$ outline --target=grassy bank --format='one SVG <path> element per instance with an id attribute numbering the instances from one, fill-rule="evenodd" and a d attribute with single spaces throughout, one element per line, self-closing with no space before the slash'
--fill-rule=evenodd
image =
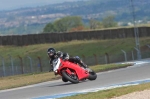
<path id="1" fill-rule="evenodd" d="M 60 78 L 60 76 L 56 76 L 56 78 L 53 73 L 54 72 L 49 72 L 45 73 L 33 74 L 19 75 L 15 76 L 3 77 L 0 78 L 0 90 L 12 88 L 16 88 L 17 87 L 29 85 L 38 83 L 48 81 L 55 80 Z M 119 68 L 123 68 L 128 66 L 132 66 L 132 64 L 110 64 L 106 65 L 102 65 L 92 66 L 90 68 L 97 72 L 100 72 L 114 69 Z"/>
<path id="2" fill-rule="evenodd" d="M 111 55 L 123 53 L 121 51 L 122 49 L 126 51 L 126 52 L 133 51 L 135 46 L 135 39 L 133 38 L 121 38 L 123 39 L 118 39 L 100 40 L 91 40 L 73 41 L 60 43 L 44 44 L 32 45 L 16 47 L 18 46 L 0 46 L 0 52 L 2 57 L 8 58 L 8 54 L 9 54 L 13 57 L 17 57 L 18 55 L 22 57 L 30 56 L 32 57 L 36 57 L 38 56 L 43 57 L 47 57 L 47 52 L 46 54 L 47 48 L 52 47 L 56 48 L 56 49 L 64 52 L 68 52 L 70 55 L 75 56 L 77 55 L 80 56 L 84 55 L 88 57 L 89 56 L 93 56 L 93 54 L 102 55 L 104 55 L 106 52 Z M 140 46 L 142 47 L 148 45 L 146 44 L 150 44 L 150 38 L 140 38 Z M 142 48 L 141 50 L 143 50 Z"/>
<path id="3" fill-rule="evenodd" d="M 82 94 L 69 97 L 61 98 L 59 99 L 109 99 L 115 97 L 116 97 L 130 93 L 140 91 L 146 90 L 146 89 L 150 90 L 150 83 L 146 83 L 144 84 L 131 86 L 118 88 L 106 90 L 103 91 L 93 92 L 86 94 Z"/>

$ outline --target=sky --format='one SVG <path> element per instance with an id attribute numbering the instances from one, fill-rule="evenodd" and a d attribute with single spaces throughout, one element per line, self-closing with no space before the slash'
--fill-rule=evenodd
<path id="1" fill-rule="evenodd" d="M 45 5 L 49 4 L 53 4 L 66 2 L 70 1 L 68 2 L 77 1 L 82 1 L 80 0 L 0 0 L 0 8 L 1 12 L 3 10 L 11 10 L 24 7 L 33 7 Z"/>

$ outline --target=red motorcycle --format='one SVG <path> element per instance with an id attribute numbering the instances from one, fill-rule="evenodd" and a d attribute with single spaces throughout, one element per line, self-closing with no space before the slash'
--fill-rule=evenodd
<path id="1" fill-rule="evenodd" d="M 87 79 L 91 80 L 95 80 L 97 78 L 97 74 L 92 70 L 88 68 L 89 69 L 83 69 L 85 68 L 78 66 L 80 65 L 67 61 L 69 60 L 63 60 L 62 58 L 58 58 L 54 60 L 53 59 L 53 63 L 54 69 L 53 70 L 56 75 L 59 74 L 61 77 L 62 75 L 62 81 L 66 82 L 69 81 L 73 83 L 79 83 L 79 81 L 82 81 Z"/>

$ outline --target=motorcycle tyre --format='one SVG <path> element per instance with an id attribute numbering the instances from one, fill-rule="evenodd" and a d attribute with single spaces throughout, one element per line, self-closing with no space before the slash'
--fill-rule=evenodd
<path id="1" fill-rule="evenodd" d="M 69 81 L 75 84 L 75 83 L 79 83 L 79 80 L 78 79 L 76 80 L 72 78 L 67 74 L 65 70 L 62 70 L 62 76 Z"/>
<path id="2" fill-rule="evenodd" d="M 64 82 L 68 82 L 68 80 L 66 78 L 62 77 L 62 81 Z"/>
<path id="3" fill-rule="evenodd" d="M 91 80 L 96 80 L 97 76 L 97 75 L 93 70 L 89 72 L 89 75 L 88 79 Z"/>

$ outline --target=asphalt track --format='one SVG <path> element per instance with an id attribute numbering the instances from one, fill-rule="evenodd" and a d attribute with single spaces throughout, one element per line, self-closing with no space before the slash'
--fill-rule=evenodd
<path id="1" fill-rule="evenodd" d="M 60 80 L 53 81 L 47 82 L 42 83 L 28 86 L 17 88 L 5 90 L 1 90 L 0 93 L 0 99 L 48 99 L 48 98 L 50 99 L 55 96 L 62 95 L 60 94 L 65 94 L 69 93 L 74 94 L 74 92 L 83 92 L 87 90 L 105 87 L 106 86 L 117 85 L 130 82 L 142 80 L 145 80 L 150 83 L 150 64 L 149 60 L 145 60 L 147 61 L 137 61 L 135 65 L 131 67 L 114 70 L 109 71 L 100 73 L 97 73 L 98 75 L 97 79 L 95 81 L 91 81 L 87 80 L 83 82 L 76 84 L 68 83 L 70 82 L 65 83 Z M 149 79 L 149 80 L 147 80 L 145 79 Z"/>

